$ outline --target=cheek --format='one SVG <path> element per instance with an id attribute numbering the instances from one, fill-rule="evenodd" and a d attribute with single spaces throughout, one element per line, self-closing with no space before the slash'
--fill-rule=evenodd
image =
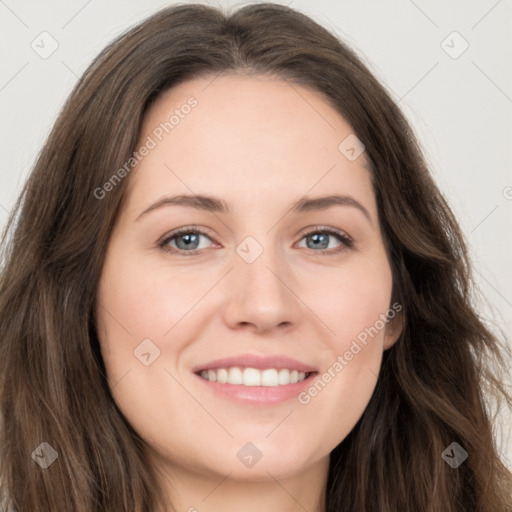
<path id="1" fill-rule="evenodd" d="M 103 358 L 112 394 L 118 406 L 131 425 L 145 438 L 152 438 L 155 433 L 162 437 L 169 427 L 170 411 L 190 410 L 192 406 L 189 395 L 169 376 L 168 369 L 173 373 L 173 362 L 178 358 L 183 347 L 178 338 L 172 335 L 172 329 L 188 311 L 197 300 L 199 291 L 176 278 L 178 273 L 166 277 L 161 267 L 157 270 L 150 264 L 143 264 L 136 258 L 120 256 L 121 251 L 112 251 L 105 264 L 98 292 L 98 330 Z M 181 425 L 182 442 L 186 444 L 188 429 Z M 180 446 L 179 442 L 172 450 L 179 454 Z"/>
<path id="2" fill-rule="evenodd" d="M 307 416 L 311 422 L 310 428 L 314 431 L 317 425 L 333 425 L 324 441 L 335 445 L 347 435 L 357 422 L 365 410 L 375 388 L 382 358 L 385 328 L 385 317 L 390 305 L 392 282 L 391 271 L 385 258 L 373 261 L 372 265 L 355 266 L 332 275 L 326 292 L 323 296 L 319 294 L 310 295 L 311 304 L 316 303 L 318 314 L 335 333 L 324 337 L 324 366 L 315 380 L 299 397 L 299 401 L 308 412 Z"/>
<path id="3" fill-rule="evenodd" d="M 204 312 L 197 304 L 219 278 L 209 272 L 200 273 L 188 272 L 183 268 L 170 270 L 147 259 L 143 262 L 137 257 L 124 256 L 131 251 L 113 250 L 106 260 L 98 292 L 98 331 L 102 354 L 109 382 L 117 403 L 133 424 L 139 424 L 141 430 L 146 426 L 149 417 L 155 426 L 161 419 L 161 412 L 169 408 L 167 401 L 172 395 L 173 407 L 178 411 L 191 405 L 178 385 L 167 393 L 167 398 L 157 396 L 161 391 L 169 389 L 174 383 L 165 370 L 176 371 L 176 365 L 191 339 L 190 328 L 200 323 L 196 317 Z M 148 394 L 154 398 L 149 402 L 145 399 Z M 159 406 L 150 406 L 161 399 Z"/>
<path id="4" fill-rule="evenodd" d="M 203 282 L 199 279 L 191 279 L 191 275 L 176 269 L 168 273 L 161 266 L 157 267 L 148 263 L 143 264 L 135 258 L 116 258 L 113 254 L 105 266 L 99 289 L 99 327 L 104 333 L 105 340 L 111 349 L 117 346 L 126 350 L 126 344 L 136 345 L 146 338 L 163 340 L 174 327 L 193 307 L 197 301 L 212 284 L 208 282 Z"/>
<path id="5" fill-rule="evenodd" d="M 314 304 L 317 313 L 330 328 L 331 334 L 329 348 L 338 354 L 342 354 L 351 347 L 352 341 L 357 340 L 362 343 L 372 341 L 374 347 L 380 346 L 383 339 L 385 324 L 383 320 L 390 306 L 392 287 L 392 281 L 391 270 L 384 254 L 370 261 L 366 259 L 356 262 L 352 265 L 332 271 L 321 280 L 325 285 L 321 294 L 318 285 L 314 294 L 309 292 L 310 304 Z"/>

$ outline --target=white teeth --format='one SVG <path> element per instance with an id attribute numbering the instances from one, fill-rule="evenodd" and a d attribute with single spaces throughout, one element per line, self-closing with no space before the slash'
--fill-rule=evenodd
<path id="1" fill-rule="evenodd" d="M 278 377 L 278 381 L 279 385 L 285 385 L 290 384 L 290 371 L 286 369 L 280 369 Z"/>
<path id="2" fill-rule="evenodd" d="M 243 386 L 261 386 L 261 373 L 259 370 L 252 368 L 245 368 L 243 372 Z"/>
<path id="3" fill-rule="evenodd" d="M 233 367 L 229 369 L 227 383 L 232 384 L 239 385 L 243 384 L 243 377 L 241 369 L 236 367 Z"/>
<path id="4" fill-rule="evenodd" d="M 227 370 L 222 368 L 217 371 L 217 381 L 221 383 L 227 383 L 228 379 L 228 374 Z"/>
<path id="5" fill-rule="evenodd" d="M 277 386 L 279 385 L 278 378 L 278 374 L 277 370 L 273 369 L 266 369 L 261 372 L 261 385 L 264 386 Z"/>
<path id="6" fill-rule="evenodd" d="M 282 369 L 270 369 L 260 370 L 250 367 L 242 369 L 238 367 L 233 367 L 229 368 L 224 368 L 205 370 L 201 371 L 201 377 L 212 382 L 226 383 L 234 385 L 274 387 L 281 385 L 293 384 L 305 380 L 307 374 L 296 370 Z"/>

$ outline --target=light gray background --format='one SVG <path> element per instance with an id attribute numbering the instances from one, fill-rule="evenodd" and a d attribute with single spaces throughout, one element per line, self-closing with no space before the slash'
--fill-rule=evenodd
<path id="1" fill-rule="evenodd" d="M 482 314 L 506 333 L 510 344 L 512 324 L 512 174 L 511 170 L 512 154 L 512 0 L 435 1 L 419 0 L 314 0 L 288 0 L 279 2 L 301 10 L 338 34 L 360 54 L 397 100 L 416 130 L 438 184 L 452 206 L 470 245 L 477 281 L 486 299 L 481 301 Z M 62 104 L 80 75 L 105 45 L 127 28 L 163 7 L 175 2 L 152 0 L 109 1 L 88 0 L 0 0 L 0 105 L 1 113 L 0 162 L 0 229 L 4 227 L 6 219 Z M 508 465 L 512 468 L 511 416 L 502 414 L 498 427 L 501 449 Z M 51 49 L 51 37 L 40 35 L 45 30 L 59 44 L 56 52 L 44 59 L 30 45 L 38 45 L 41 52 Z M 231 0 L 209 1 L 214 6 L 243 5 Z M 458 57 L 465 44 L 470 46 Z"/>

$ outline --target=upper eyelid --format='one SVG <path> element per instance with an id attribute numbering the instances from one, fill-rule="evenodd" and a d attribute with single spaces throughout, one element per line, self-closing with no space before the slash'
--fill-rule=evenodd
<path id="1" fill-rule="evenodd" d="M 189 233 L 193 232 L 197 232 L 201 234 L 209 237 L 214 238 L 210 233 L 208 229 L 203 227 L 195 226 L 187 226 L 183 228 L 178 228 L 169 232 L 165 234 L 159 238 L 158 243 L 165 242 L 171 239 L 180 235 Z"/>

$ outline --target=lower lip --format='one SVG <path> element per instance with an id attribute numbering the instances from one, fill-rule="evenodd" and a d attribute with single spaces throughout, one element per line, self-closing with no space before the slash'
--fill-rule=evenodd
<path id="1" fill-rule="evenodd" d="M 305 388 L 310 386 L 317 373 L 313 373 L 303 381 L 292 384 L 275 386 L 253 386 L 235 385 L 209 381 L 196 374 L 194 375 L 199 379 L 210 389 L 218 395 L 239 403 L 263 406 L 279 404 L 297 397 Z"/>

